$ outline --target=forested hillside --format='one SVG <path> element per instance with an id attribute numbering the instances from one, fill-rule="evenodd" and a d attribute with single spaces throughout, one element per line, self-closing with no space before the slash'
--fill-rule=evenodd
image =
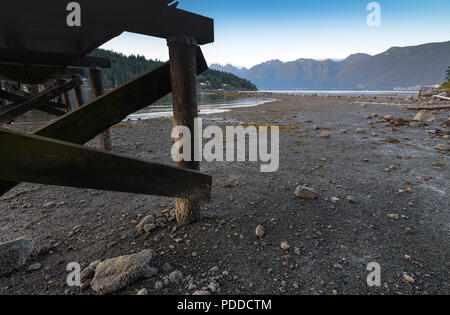
<path id="1" fill-rule="evenodd" d="M 149 60 L 142 56 L 136 55 L 126 56 L 123 54 L 101 49 L 97 49 L 90 54 L 90 55 L 111 59 L 112 67 L 103 71 L 104 84 L 106 89 L 113 88 L 126 82 L 145 72 L 154 68 L 162 64 L 162 62 L 158 60 Z M 256 86 L 249 81 L 238 77 L 230 73 L 214 70 L 208 70 L 198 77 L 199 88 L 204 89 L 211 89 L 216 90 L 220 89 L 231 90 L 256 90 Z"/>

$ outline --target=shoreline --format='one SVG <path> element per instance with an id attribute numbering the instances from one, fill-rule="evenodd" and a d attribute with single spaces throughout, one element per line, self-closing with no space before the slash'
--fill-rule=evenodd
<path id="1" fill-rule="evenodd" d="M 213 176 L 213 195 L 211 201 L 203 204 L 201 221 L 183 229 L 175 229 L 175 223 L 165 216 L 174 208 L 174 198 L 167 198 L 29 184 L 21 184 L 0 199 L 1 218 L 0 243 L 28 235 L 34 240 L 36 249 L 27 264 L 9 277 L 0 278 L 0 294 L 95 294 L 89 287 L 82 291 L 65 287 L 67 263 L 75 261 L 85 268 L 92 262 L 152 249 L 154 253 L 151 265 L 159 270 L 153 278 L 138 281 L 115 294 L 133 294 L 145 287 L 150 294 L 191 294 L 214 281 L 219 285 L 220 294 L 333 294 L 428 294 L 448 295 L 447 276 L 450 242 L 450 190 L 450 159 L 448 151 L 439 150 L 449 143 L 448 111 L 432 111 L 435 121 L 415 127 L 404 125 L 392 126 L 383 117 L 390 114 L 395 119 L 412 120 L 417 113 L 404 107 L 368 104 L 364 107 L 352 103 L 350 98 L 279 96 L 279 101 L 208 116 L 203 125 L 251 124 L 280 126 L 280 169 L 275 173 L 264 174 L 259 171 L 260 163 L 238 162 L 201 162 L 201 170 Z M 144 121 L 125 122 L 111 129 L 113 152 L 171 165 L 171 119 L 158 118 Z M 365 283 L 367 263 L 376 261 L 382 266 L 384 284 L 379 288 L 369 288 Z M 162 218 L 156 229 L 145 235 L 137 233 L 136 226 L 147 214 Z M 156 285 L 169 276 L 161 267 L 166 263 L 183 272 L 183 280 L 180 284 Z M 308 185 L 317 191 L 318 199 L 310 201 L 295 198 L 296 185 Z M 266 234 L 262 240 L 254 236 L 257 225 L 265 226 Z M 24 131 L 34 130 L 37 124 L 7 126 Z M 280 242 L 287 242 L 291 247 L 287 251 L 280 249 Z M 28 266 L 40 263 L 41 269 L 28 271 Z M 413 278 L 415 285 L 404 280 L 403 273 Z M 86 145 L 97 148 L 96 139 Z"/>

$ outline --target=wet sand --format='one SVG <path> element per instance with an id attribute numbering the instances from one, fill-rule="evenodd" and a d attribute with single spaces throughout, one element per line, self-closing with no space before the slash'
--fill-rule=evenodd
<path id="1" fill-rule="evenodd" d="M 134 294 L 144 287 L 152 294 L 188 294 L 207 286 L 212 281 L 217 281 L 221 294 L 449 294 L 449 256 L 450 206 L 449 197 L 450 177 L 448 152 L 437 151 L 436 146 L 448 144 L 449 127 L 443 125 L 449 117 L 449 111 L 433 111 L 436 121 L 424 127 L 391 126 L 376 120 L 387 115 L 411 121 L 418 112 L 407 110 L 403 104 L 395 106 L 370 103 L 415 103 L 410 101 L 349 97 L 308 97 L 281 95 L 266 95 L 279 101 L 255 107 L 237 109 L 227 113 L 203 116 L 204 125 L 232 126 L 241 124 L 280 125 L 280 170 L 275 173 L 260 173 L 260 163 L 236 162 L 202 162 L 202 170 L 213 176 L 213 198 L 203 205 L 201 222 L 183 229 L 174 229 L 175 223 L 170 221 L 146 236 L 135 233 L 136 224 L 146 215 L 153 214 L 163 217 L 174 208 L 174 198 L 167 198 L 27 184 L 21 184 L 0 199 L 0 243 L 27 235 L 36 241 L 36 249 L 28 263 L 10 276 L 0 279 L 0 294 L 80 294 L 78 289 L 68 289 L 66 283 L 66 264 L 77 261 L 84 267 L 97 260 L 135 253 L 148 248 L 154 249 L 153 267 L 161 268 L 165 262 L 183 273 L 185 282 L 155 290 L 155 284 L 169 275 L 161 270 L 155 278 L 137 282 L 117 294 Z M 148 160 L 170 164 L 172 121 L 168 119 L 154 119 L 146 121 L 125 122 L 112 129 L 114 151 Z M 382 270 L 381 288 L 371 288 L 366 283 L 367 265 L 372 262 L 380 263 Z M 294 194 L 296 185 L 308 184 L 318 191 L 319 199 L 310 201 L 299 200 Z M 262 224 L 267 233 L 261 241 L 255 235 L 255 228 Z M 28 131 L 37 128 L 32 123 L 10 127 Z M 28 266 L 37 262 L 42 265 L 37 271 L 28 272 Z M 280 242 L 289 242 L 290 249 L 286 252 L 280 248 Z M 379 117 L 370 120 L 363 117 L 375 112 Z M 414 284 L 405 280 L 404 273 L 414 279 Z M 389 214 L 398 214 L 398 220 L 388 218 Z M 321 132 L 329 132 L 329 138 L 320 137 Z M 330 202 L 333 197 L 340 198 L 338 203 Z M 95 294 L 88 289 L 81 294 Z M 356 133 L 357 128 L 364 129 L 364 133 Z M 209 272 L 216 265 L 219 271 Z M 355 202 L 346 201 L 351 195 Z"/>

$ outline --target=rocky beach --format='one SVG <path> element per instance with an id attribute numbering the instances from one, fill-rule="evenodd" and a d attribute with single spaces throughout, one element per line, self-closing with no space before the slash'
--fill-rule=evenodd
<path id="1" fill-rule="evenodd" d="M 257 107 L 236 108 L 229 112 L 202 116 L 204 125 L 232 126 L 280 125 L 280 169 L 274 173 L 260 173 L 260 162 L 202 162 L 201 170 L 213 176 L 212 201 L 204 203 L 200 223 L 178 229 L 174 220 L 174 199 L 148 196 L 27 184 L 21 184 L 0 198 L 0 243 L 26 237 L 14 244 L 15 250 L 0 244 L 0 250 L 12 252 L 18 260 L 0 279 L 0 294 L 257 294 L 430 294 L 449 295 L 450 201 L 449 141 L 450 123 L 448 110 L 410 111 L 407 106 L 430 106 L 434 108 L 449 104 L 443 100 L 420 101 L 412 98 L 364 96 L 308 96 L 266 93 L 258 96 L 277 100 Z M 167 118 L 123 122 L 111 129 L 113 151 L 143 159 L 171 164 L 172 120 Z M 82 287 L 67 287 L 67 264 L 78 263 L 82 270 Z M 373 262 L 381 265 L 381 287 L 367 286 L 367 265 Z M 6 127 L 27 132 L 37 129 L 41 123 L 22 123 Z M 99 141 L 93 140 L 87 145 L 95 147 Z"/>

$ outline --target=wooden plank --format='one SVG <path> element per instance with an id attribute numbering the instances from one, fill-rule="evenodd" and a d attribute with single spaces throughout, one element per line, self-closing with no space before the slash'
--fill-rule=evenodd
<path id="1" fill-rule="evenodd" d="M 172 197 L 187 197 L 202 200 L 209 200 L 210 196 L 212 180 L 211 176 L 194 171 L 149 162 L 89 148 L 48 138 L 11 131 L 0 127 L 0 180 L 15 181 L 80 188 Z"/>
<path id="2" fill-rule="evenodd" d="M 170 65 L 167 63 L 125 84 L 93 101 L 66 115 L 46 126 L 36 131 L 34 134 L 78 144 L 83 144 L 94 138 L 104 130 L 115 125 L 131 114 L 148 106 L 171 92 L 171 88 Z M 196 57 L 197 59 L 197 74 L 201 74 L 208 69 L 206 62 L 200 48 L 197 47 Z M 0 195 L 5 193 L 18 183 L 6 182 L 0 182 Z"/>
<path id="3" fill-rule="evenodd" d="M 50 77 L 60 76 L 67 73 L 67 67 L 45 66 L 22 65 L 12 64 L 6 64 L 0 63 L 0 76 L 19 82 L 26 84 L 34 84 L 47 82 Z"/>
<path id="4" fill-rule="evenodd" d="M 78 85 L 80 85 L 83 83 L 79 77 L 74 77 L 74 79 L 54 88 L 44 91 L 30 98 L 24 102 L 0 111 L 0 122 L 6 122 L 10 121 L 36 107 L 37 105 L 48 102 L 62 93 L 71 89 Z"/>
<path id="5" fill-rule="evenodd" d="M 52 65 L 63 66 L 90 67 L 111 68 L 111 63 L 109 59 L 97 57 L 76 55 L 77 54 L 48 53 L 33 51 L 27 51 L 19 49 L 5 48 L 0 49 L 0 62 L 5 63 L 11 63 L 40 65 L 44 65 L 48 66 Z"/>

